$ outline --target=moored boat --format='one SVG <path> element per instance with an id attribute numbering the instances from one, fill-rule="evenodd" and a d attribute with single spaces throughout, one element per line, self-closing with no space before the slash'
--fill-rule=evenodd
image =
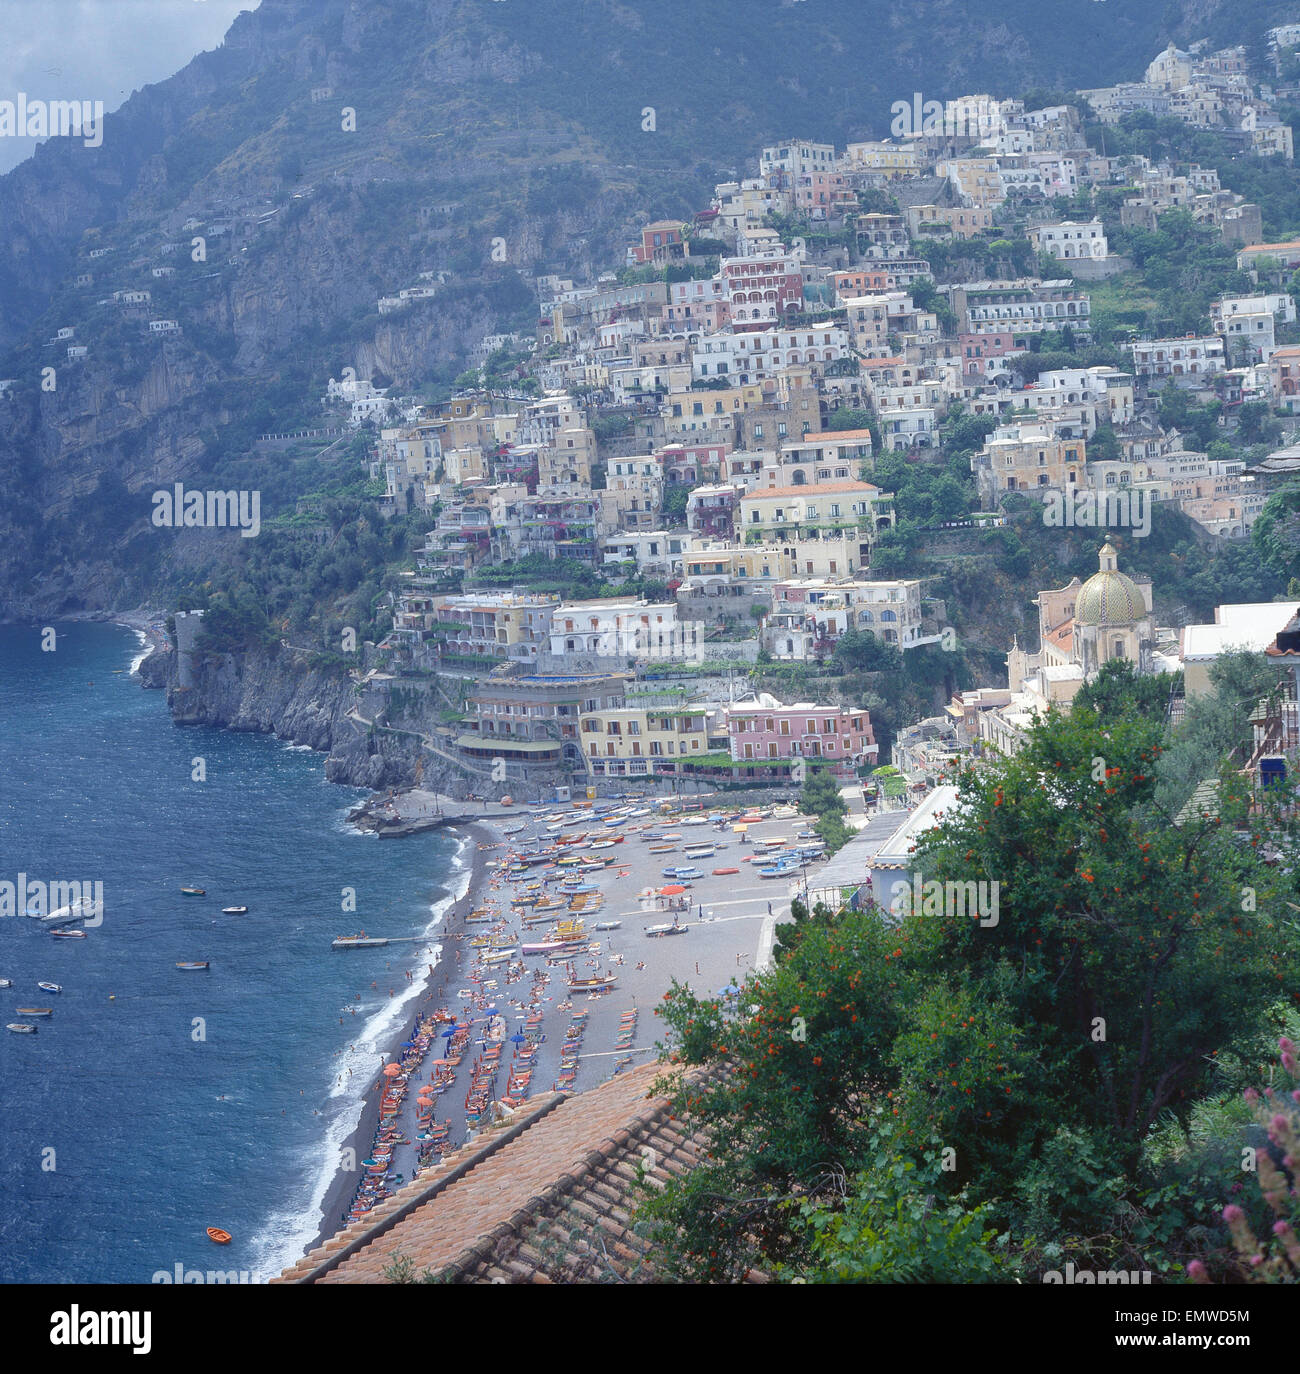
<path id="1" fill-rule="evenodd" d="M 42 990 L 54 993 L 61 993 L 63 990 L 62 986 L 56 983 L 47 981 L 38 981 L 37 986 Z"/>
<path id="2" fill-rule="evenodd" d="M 206 890 L 198 887 L 181 887 L 181 891 L 182 895 L 193 896 L 206 896 Z"/>
<path id="3" fill-rule="evenodd" d="M 248 914 L 249 907 L 241 905 L 239 906 L 233 906 L 222 908 L 222 914 Z"/>
<path id="4" fill-rule="evenodd" d="M 229 1244 L 232 1238 L 231 1234 L 223 1229 L 214 1227 L 208 1227 L 205 1232 L 211 1241 L 218 1244 Z"/>
<path id="5" fill-rule="evenodd" d="M 16 1013 L 21 1016 L 32 1017 L 48 1017 L 52 1015 L 52 1008 L 19 1007 L 15 1009 Z"/>
<path id="6" fill-rule="evenodd" d="M 88 934 L 83 930 L 78 930 L 58 929 L 51 932 L 52 936 L 56 938 L 73 939 L 86 939 Z"/>
<path id="7" fill-rule="evenodd" d="M 209 961 L 184 961 L 176 963 L 176 968 L 184 970 L 207 970 L 209 967 Z"/>
<path id="8" fill-rule="evenodd" d="M 37 1028 L 35 1025 L 24 1023 L 7 1023 L 6 1029 L 13 1033 L 26 1034 L 31 1034 L 36 1032 Z"/>

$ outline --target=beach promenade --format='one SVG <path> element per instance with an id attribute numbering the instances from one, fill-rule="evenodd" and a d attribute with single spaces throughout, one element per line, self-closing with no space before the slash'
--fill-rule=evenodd
<path id="1" fill-rule="evenodd" d="M 471 828 L 473 870 L 467 894 L 446 916 L 435 937 L 442 951 L 420 1002 L 418 1014 L 368 1086 L 366 1110 L 352 1143 L 357 1168 L 342 1170 L 325 1203 L 322 1238 L 357 1217 L 492 1121 L 507 1117 L 531 1096 L 556 1089 L 580 1092 L 654 1059 L 663 1028 L 654 1011 L 675 979 L 702 994 L 735 988 L 770 956 L 774 929 L 803 887 L 803 876 L 760 879 L 757 851 L 777 839 L 797 844 L 811 821 L 790 807 L 772 808 L 736 829 L 742 810 L 718 797 L 560 803 L 528 808 L 460 802 L 412 791 L 374 802 L 402 818 L 444 810 L 479 811 Z M 691 865 L 701 876 L 681 882 L 663 870 Z M 687 847 L 712 846 L 707 858 L 688 857 Z M 646 931 L 676 925 L 681 933 L 653 935 Z M 602 980 L 594 990 L 579 986 L 587 979 Z M 525 945 L 554 947 L 524 954 Z M 345 956 L 365 961 L 369 951 Z"/>

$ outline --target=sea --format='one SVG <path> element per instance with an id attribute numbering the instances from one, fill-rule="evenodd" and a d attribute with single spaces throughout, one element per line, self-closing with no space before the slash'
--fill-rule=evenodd
<path id="1" fill-rule="evenodd" d="M 418 1006 L 442 915 L 469 886 L 468 843 L 438 832 L 387 842 L 353 830 L 344 817 L 366 793 L 325 782 L 322 756 L 268 736 L 172 725 L 162 691 L 144 689 L 130 671 L 143 656 L 142 634 L 113 624 L 57 623 L 50 627 L 0 625 L 0 881 L 103 883 L 103 920 L 82 939 L 59 939 L 21 913 L 0 922 L 0 1024 L 23 1020 L 16 1007 L 53 1007 L 34 1035 L 0 1031 L 0 1282 L 151 1282 L 162 1274 L 234 1273 L 261 1282 L 301 1257 L 321 1229 L 323 1200 L 377 1073 Z M 333 953 L 331 939 L 363 930 L 372 935 L 425 937 L 421 943 Z M 217 1247 L 205 1234 L 210 1225 L 231 1233 L 231 1244 Z M 178 961 L 209 961 L 207 971 L 181 971 Z M 204 888 L 206 897 L 182 896 L 183 885 Z M 222 915 L 230 905 L 247 905 L 248 915 Z"/>

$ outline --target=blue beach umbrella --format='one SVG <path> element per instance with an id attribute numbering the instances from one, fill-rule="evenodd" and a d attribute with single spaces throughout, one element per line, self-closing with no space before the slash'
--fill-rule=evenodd
<path id="1" fill-rule="evenodd" d="M 527 1037 L 521 1033 L 517 1033 L 509 1038 L 514 1043 L 527 1043 Z"/>

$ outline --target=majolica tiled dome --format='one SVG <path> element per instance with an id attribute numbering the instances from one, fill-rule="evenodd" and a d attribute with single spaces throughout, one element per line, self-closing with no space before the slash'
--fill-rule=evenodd
<path id="1" fill-rule="evenodd" d="M 1108 542 L 1100 552 L 1100 570 L 1084 583 L 1075 600 L 1075 625 L 1115 626 L 1133 624 L 1146 615 L 1145 601 L 1136 584 L 1116 568 L 1116 552 Z"/>

